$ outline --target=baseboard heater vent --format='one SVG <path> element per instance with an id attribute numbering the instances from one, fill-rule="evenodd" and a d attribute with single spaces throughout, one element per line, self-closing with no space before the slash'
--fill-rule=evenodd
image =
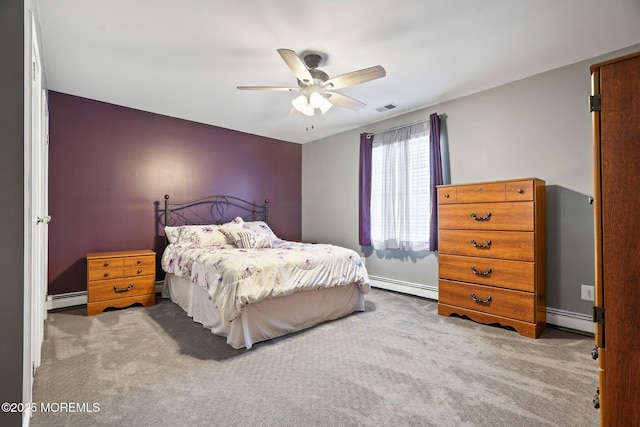
<path id="1" fill-rule="evenodd" d="M 87 291 L 80 291 L 76 292 L 52 295 L 47 296 L 47 310 L 52 310 L 56 309 L 76 306 L 83 305 L 87 303 Z"/>
<path id="2" fill-rule="evenodd" d="M 61 308 L 65 308 L 87 304 L 87 291 L 77 291 L 68 293 L 52 295 L 47 296 L 46 306 L 47 310 L 52 310 Z M 162 291 L 163 281 L 155 281 L 155 292 L 158 293 Z"/>
<path id="3" fill-rule="evenodd" d="M 594 334 L 595 328 L 590 315 L 547 307 L 546 310 L 546 316 L 547 324 L 575 331 L 585 332 L 589 334 Z M 432 299 L 438 301 L 438 288 L 434 286 L 414 283 L 370 275 L 370 283 L 372 287 L 384 289 Z"/>
<path id="4" fill-rule="evenodd" d="M 403 281 L 382 277 L 369 275 L 371 286 L 384 289 L 418 296 L 432 299 L 437 301 L 438 297 L 438 290 L 437 286 L 433 286 Z"/>

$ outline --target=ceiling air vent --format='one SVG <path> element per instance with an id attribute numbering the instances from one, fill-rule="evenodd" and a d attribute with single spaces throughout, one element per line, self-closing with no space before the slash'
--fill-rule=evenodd
<path id="1" fill-rule="evenodd" d="M 393 104 L 388 104 L 384 106 L 376 109 L 376 111 L 381 112 L 387 111 L 392 109 L 397 108 L 397 106 Z"/>

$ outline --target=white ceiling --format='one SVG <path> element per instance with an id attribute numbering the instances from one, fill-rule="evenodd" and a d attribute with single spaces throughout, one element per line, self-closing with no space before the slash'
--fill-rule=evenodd
<path id="1" fill-rule="evenodd" d="M 296 143 L 304 143 L 486 89 L 636 44 L 640 42 L 640 0 L 319 0 L 38 0 L 47 82 L 51 90 Z M 296 86 L 296 79 L 275 50 L 286 47 L 299 53 L 310 50 L 326 53 L 328 61 L 319 67 L 331 77 L 376 65 L 386 68 L 387 77 L 337 91 L 368 104 L 363 110 L 353 111 L 336 106 L 323 116 L 286 115 L 296 94 L 287 92 L 239 91 L 237 85 Z M 382 113 L 375 110 L 389 103 L 398 107 Z"/>

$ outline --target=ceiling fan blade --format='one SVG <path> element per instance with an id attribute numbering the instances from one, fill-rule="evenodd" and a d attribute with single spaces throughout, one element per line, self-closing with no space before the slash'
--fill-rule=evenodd
<path id="1" fill-rule="evenodd" d="M 324 83 L 324 87 L 328 89 L 338 89 L 359 84 L 383 77 L 387 74 L 385 70 L 381 65 L 372 67 L 352 72 L 331 78 Z"/>
<path id="2" fill-rule="evenodd" d="M 242 90 L 251 90 L 272 91 L 280 91 L 295 92 L 300 91 L 300 88 L 274 87 L 276 86 L 237 86 L 237 89 Z"/>
<path id="3" fill-rule="evenodd" d="M 329 97 L 329 101 L 334 104 L 343 107 L 357 111 L 360 110 L 367 105 L 357 100 L 342 94 L 333 92 L 325 92 Z"/>
<path id="4" fill-rule="evenodd" d="M 286 64 L 297 78 L 306 85 L 313 84 L 314 80 L 313 77 L 307 68 L 303 60 L 297 55 L 295 51 L 288 49 L 276 49 Z"/>

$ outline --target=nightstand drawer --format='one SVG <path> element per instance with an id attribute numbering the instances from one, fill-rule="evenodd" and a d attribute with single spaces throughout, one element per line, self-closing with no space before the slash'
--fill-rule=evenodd
<path id="1" fill-rule="evenodd" d="M 88 296 L 88 302 L 95 302 L 143 295 L 155 292 L 155 281 L 153 276 L 146 276 L 144 277 L 133 277 L 109 280 L 105 280 L 89 283 Z"/>
<path id="2" fill-rule="evenodd" d="M 92 259 L 88 261 L 88 280 L 94 280 L 113 279 L 123 277 L 123 262 L 122 258 L 99 258 L 97 259 Z"/>
<path id="3" fill-rule="evenodd" d="M 155 265 L 144 265 L 133 267 L 124 267 L 124 277 L 131 277 L 151 275 L 155 275 Z"/>
<path id="4" fill-rule="evenodd" d="M 125 268 L 129 267 L 146 266 L 150 266 L 155 265 L 155 255 L 143 255 L 145 256 L 131 257 L 126 257 L 123 259 Z"/>

